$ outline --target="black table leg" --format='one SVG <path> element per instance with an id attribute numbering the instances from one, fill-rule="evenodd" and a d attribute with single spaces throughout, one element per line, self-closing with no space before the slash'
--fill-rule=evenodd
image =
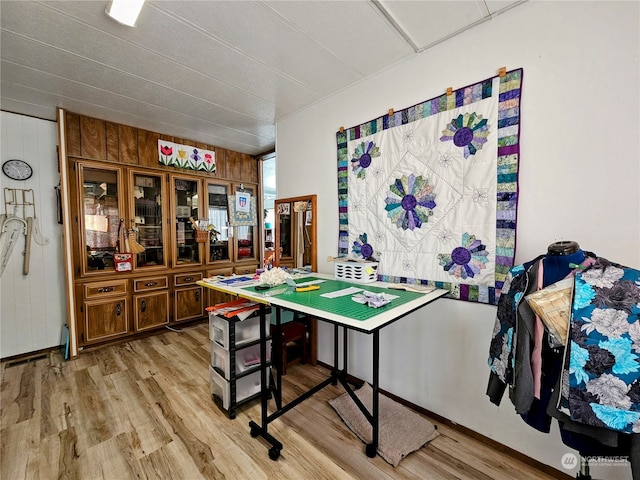
<path id="1" fill-rule="evenodd" d="M 376 456 L 377 452 L 379 436 L 379 330 L 375 330 L 373 333 L 373 362 L 372 409 L 372 442 L 366 446 L 366 453 L 368 457 L 372 458 Z"/>

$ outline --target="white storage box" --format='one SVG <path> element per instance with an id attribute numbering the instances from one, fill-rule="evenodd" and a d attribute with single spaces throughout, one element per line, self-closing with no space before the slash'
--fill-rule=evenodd
<path id="1" fill-rule="evenodd" d="M 371 283 L 377 281 L 377 274 L 378 262 L 334 262 L 335 274 L 335 279 L 358 283 Z"/>
<path id="2" fill-rule="evenodd" d="M 242 321 L 237 321 L 233 319 L 229 319 L 209 313 L 209 322 L 210 340 L 217 343 L 227 350 L 229 349 L 229 330 L 230 322 L 235 322 L 235 345 L 238 347 L 245 343 L 256 340 L 260 338 L 260 315 L 253 316 Z M 267 335 L 269 335 L 269 315 L 266 315 L 265 324 Z"/>
<path id="3" fill-rule="evenodd" d="M 241 373 L 249 369 L 254 368 L 260 365 L 260 343 L 248 347 L 236 349 L 235 354 L 235 371 L 236 375 Z M 231 352 L 225 349 L 216 342 L 211 341 L 211 366 L 222 372 L 225 379 L 231 380 L 230 362 Z M 269 340 L 266 345 L 266 357 L 268 363 L 271 357 L 271 341 Z"/>
<path id="4" fill-rule="evenodd" d="M 236 394 L 235 405 L 256 394 L 260 393 L 261 389 L 261 369 L 243 377 L 238 378 L 235 382 L 236 386 Z M 210 386 L 211 394 L 222 400 L 223 408 L 228 411 L 231 406 L 231 397 L 230 382 L 217 373 L 214 368 L 210 366 Z M 267 374 L 267 384 L 269 378 Z"/>

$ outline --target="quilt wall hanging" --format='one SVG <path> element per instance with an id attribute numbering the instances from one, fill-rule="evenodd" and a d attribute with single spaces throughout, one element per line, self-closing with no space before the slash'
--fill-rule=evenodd
<path id="1" fill-rule="evenodd" d="M 378 278 L 383 281 L 426 284 L 450 290 L 449 298 L 492 304 L 496 304 L 504 281 L 514 259 L 515 247 L 520 125 L 520 106 L 523 69 L 516 69 L 456 90 L 397 112 L 390 110 L 389 114 L 337 133 L 339 216 L 339 254 L 378 261 Z"/>
<path id="2" fill-rule="evenodd" d="M 202 149 L 192 146 L 179 144 L 162 140 L 158 140 L 158 146 L 159 164 L 187 169 L 211 172 L 216 172 L 215 151 Z"/>

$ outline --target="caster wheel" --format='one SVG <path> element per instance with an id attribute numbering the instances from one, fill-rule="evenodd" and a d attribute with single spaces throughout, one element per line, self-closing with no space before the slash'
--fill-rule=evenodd
<path id="1" fill-rule="evenodd" d="M 234 412 L 229 412 L 229 418 L 232 420 L 236 418 L 236 413 Z"/>
<path id="2" fill-rule="evenodd" d="M 250 433 L 251 437 L 255 438 L 259 436 L 261 432 L 261 429 L 258 427 L 251 426 Z"/>
<path id="3" fill-rule="evenodd" d="M 367 444 L 365 449 L 366 455 L 370 458 L 374 458 L 376 455 L 377 454 L 376 449 L 373 445 L 374 444 Z"/>
<path id="4" fill-rule="evenodd" d="M 273 447 L 269 450 L 268 455 L 269 453 L 269 458 L 274 461 L 278 459 L 280 455 L 280 449 L 278 449 L 274 447 Z"/>

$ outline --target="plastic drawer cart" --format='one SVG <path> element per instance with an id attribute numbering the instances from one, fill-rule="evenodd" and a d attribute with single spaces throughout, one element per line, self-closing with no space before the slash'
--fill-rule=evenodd
<path id="1" fill-rule="evenodd" d="M 235 419 L 237 407 L 260 397 L 261 391 L 260 332 L 260 309 L 255 309 L 248 318 L 242 319 L 238 316 L 229 317 L 210 311 L 209 316 L 209 329 L 211 344 L 210 389 L 214 401 L 227 415 L 231 419 Z M 266 367 L 270 365 L 271 343 L 270 336 L 265 345 L 267 361 Z M 265 327 L 269 332 L 268 315 L 265 322 Z"/>

